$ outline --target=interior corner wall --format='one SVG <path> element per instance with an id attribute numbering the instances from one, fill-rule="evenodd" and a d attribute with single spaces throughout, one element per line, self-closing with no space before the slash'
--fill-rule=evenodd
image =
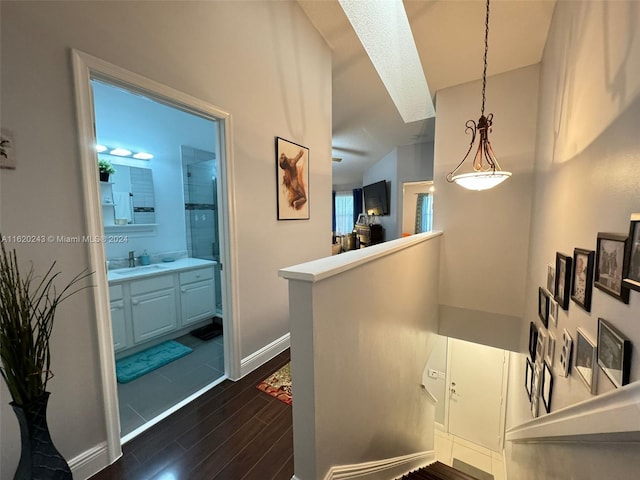
<path id="1" fill-rule="evenodd" d="M 514 173 L 511 178 L 493 189 L 484 191 L 470 191 L 446 182 L 446 176 L 462 159 L 469 145 L 469 136 L 465 134 L 465 123 L 470 119 L 476 120 L 481 96 L 481 82 L 477 81 L 438 91 L 434 162 L 434 230 L 444 231 L 440 276 L 440 334 L 511 350 L 519 349 L 521 320 L 524 309 L 525 287 L 533 186 L 533 169 L 537 108 L 539 65 L 534 65 L 487 78 L 487 113 L 494 113 L 493 128 L 490 139 L 502 168 Z M 467 159 L 465 167 L 470 170 L 471 160 Z"/>
<path id="2" fill-rule="evenodd" d="M 1 79 L 2 127 L 13 131 L 18 169 L 0 171 L 0 227 L 4 235 L 81 235 L 86 233 L 70 51 L 73 47 L 220 107 L 232 114 L 235 183 L 232 187 L 236 210 L 238 301 L 240 308 L 235 312 L 242 359 L 289 332 L 287 282 L 277 277 L 278 268 L 330 255 L 331 195 L 331 51 L 296 2 L 24 2 L 2 1 L 1 7 Z M 52 340 L 52 367 L 57 375 L 49 384 L 52 394 L 49 406 L 49 424 L 56 446 L 68 460 L 100 446 L 106 437 L 94 310 L 91 293 L 85 291 L 73 297 L 59 308 Z M 310 220 L 289 222 L 277 221 L 274 140 L 277 135 L 310 148 Z M 33 261 L 39 272 L 55 259 L 67 278 L 89 266 L 88 251 L 82 244 L 53 243 L 16 245 L 21 258 Z M 4 382 L 0 382 L 1 478 L 12 478 L 19 456 L 19 431 Z"/>
<path id="3" fill-rule="evenodd" d="M 640 212 L 640 138 L 637 133 L 640 122 L 640 5 L 634 1 L 615 2 L 557 2 L 542 62 L 537 148 L 535 168 L 535 190 L 529 268 L 527 279 L 524 326 L 533 320 L 541 328 L 537 315 L 538 287 L 546 284 L 547 263 L 554 265 L 556 252 L 573 255 L 574 247 L 595 250 L 598 232 L 628 233 L 631 213 Z M 571 300 L 567 312 L 560 309 L 557 326 L 550 324 L 549 329 L 559 343 L 565 328 L 575 341 L 578 327 L 593 341 L 597 342 L 598 318 L 605 318 L 632 341 L 631 381 L 640 380 L 640 322 L 640 293 L 631 291 L 629 305 L 593 287 L 591 311 L 587 312 Z M 582 476 L 632 478 L 631 468 L 623 474 L 612 474 L 616 462 L 600 456 L 597 467 L 588 461 L 590 451 L 587 447 L 567 446 L 556 451 L 543 446 L 529 446 L 526 450 L 514 445 L 507 457 L 510 478 L 560 478 L 547 475 L 539 459 L 542 454 L 559 471 L 564 471 L 567 455 L 573 455 L 592 467 Z M 559 376 L 557 345 L 551 411 L 591 398 L 591 394 L 574 371 L 567 379 Z M 524 399 L 509 399 L 509 428 L 530 419 Z M 596 368 L 597 394 L 613 390 L 614 386 L 600 368 Z M 516 383 L 524 383 L 524 369 L 520 370 Z"/>

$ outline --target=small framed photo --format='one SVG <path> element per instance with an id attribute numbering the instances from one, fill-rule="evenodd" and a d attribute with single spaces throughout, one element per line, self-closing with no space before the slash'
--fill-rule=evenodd
<path id="1" fill-rule="evenodd" d="M 530 402 L 532 399 L 533 386 L 534 376 L 534 365 L 527 356 L 526 360 L 525 373 L 525 388 Z"/>
<path id="2" fill-rule="evenodd" d="M 553 265 L 549 264 L 547 266 L 547 290 L 552 298 L 555 294 L 555 268 Z"/>
<path id="3" fill-rule="evenodd" d="M 545 362 L 543 362 L 542 370 L 541 391 L 540 395 L 542 399 L 543 404 L 547 413 L 550 413 L 551 409 L 551 401 L 553 385 L 553 378 L 550 366 Z"/>
<path id="4" fill-rule="evenodd" d="M 549 298 L 549 319 L 552 324 L 556 327 L 557 327 L 558 321 L 558 304 L 553 298 Z"/>
<path id="5" fill-rule="evenodd" d="M 575 358 L 575 369 L 581 379 L 591 394 L 596 394 L 596 378 L 597 350 L 596 346 L 579 327 L 577 330 Z"/>
<path id="6" fill-rule="evenodd" d="M 598 341 L 597 358 L 598 364 L 609 379 L 613 382 L 616 387 L 620 387 L 629 383 L 629 377 L 631 361 L 631 352 L 632 346 L 630 340 L 604 319 L 599 318 L 598 323 Z"/>
<path id="7" fill-rule="evenodd" d="M 538 314 L 545 328 L 548 328 L 549 316 L 549 297 L 546 289 L 542 287 L 539 287 L 538 310 Z"/>
<path id="8" fill-rule="evenodd" d="M 629 303 L 629 288 L 623 285 L 623 280 L 627 275 L 625 260 L 625 253 L 628 249 L 627 244 L 628 237 L 623 234 L 603 233 L 598 233 L 597 242 L 595 272 L 594 283 L 595 287 L 627 304 Z"/>
<path id="9" fill-rule="evenodd" d="M 571 299 L 583 308 L 589 313 L 591 309 L 592 282 L 594 267 L 594 251 L 576 248 L 574 252 L 573 284 L 571 292 Z"/>
<path id="10" fill-rule="evenodd" d="M 560 376 L 566 377 L 569 375 L 572 355 L 573 344 L 573 340 L 571 336 L 568 331 L 564 328 L 562 339 L 562 345 L 560 353 Z"/>
<path id="11" fill-rule="evenodd" d="M 640 213 L 635 213 L 631 215 L 630 230 L 628 238 L 627 249 L 625 257 L 625 270 L 627 273 L 623 281 L 623 286 L 640 292 Z"/>
<path id="12" fill-rule="evenodd" d="M 309 149 L 279 137 L 275 137 L 277 192 L 277 206 L 278 220 L 306 220 L 310 219 L 309 210 Z"/>
<path id="13" fill-rule="evenodd" d="M 536 364 L 534 366 L 534 373 L 532 389 L 531 400 L 531 411 L 534 418 L 538 417 L 539 409 L 539 401 L 541 378 L 541 369 L 540 365 Z"/>
<path id="14" fill-rule="evenodd" d="M 556 338 L 550 330 L 546 336 L 545 355 L 544 359 L 552 368 L 554 362 L 555 354 Z"/>
<path id="15" fill-rule="evenodd" d="M 547 334 L 543 331 L 539 331 L 536 347 L 536 363 L 544 363 L 545 348 L 547 340 Z"/>
<path id="16" fill-rule="evenodd" d="M 532 362 L 536 362 L 536 352 L 538 337 L 538 329 L 532 321 L 530 324 L 529 343 L 529 352 Z"/>
<path id="17" fill-rule="evenodd" d="M 566 255 L 558 252 L 556 254 L 556 266 L 555 270 L 556 274 L 555 281 L 555 299 L 563 310 L 567 310 L 569 307 L 569 301 L 571 289 L 572 267 L 572 257 Z"/>

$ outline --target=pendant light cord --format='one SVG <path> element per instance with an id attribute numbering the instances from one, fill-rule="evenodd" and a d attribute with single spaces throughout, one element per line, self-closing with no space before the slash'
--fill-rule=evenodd
<path id="1" fill-rule="evenodd" d="M 485 96 L 486 84 L 487 61 L 488 47 L 489 21 L 489 8 L 490 0 L 487 0 L 486 7 L 485 33 L 485 39 L 484 62 L 483 76 L 482 93 L 482 101 L 481 116 L 484 116 L 486 95 Z"/>

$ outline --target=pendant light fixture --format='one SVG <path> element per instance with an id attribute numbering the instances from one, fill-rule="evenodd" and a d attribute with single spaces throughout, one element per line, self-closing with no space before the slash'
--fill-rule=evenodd
<path id="1" fill-rule="evenodd" d="M 493 116 L 492 112 L 485 116 L 485 99 L 488 45 L 489 23 L 489 0 L 486 1 L 485 36 L 484 65 L 482 80 L 482 102 L 481 115 L 477 123 L 472 120 L 467 120 L 465 132 L 472 135 L 469 149 L 457 167 L 447 175 L 447 182 L 455 183 L 467 189 L 474 190 L 486 190 L 496 186 L 511 176 L 511 172 L 503 171 L 498 162 L 492 149 L 488 136 L 491 131 Z M 457 173 L 473 149 L 476 138 L 480 138 L 473 161 L 473 171 L 469 173 Z"/>

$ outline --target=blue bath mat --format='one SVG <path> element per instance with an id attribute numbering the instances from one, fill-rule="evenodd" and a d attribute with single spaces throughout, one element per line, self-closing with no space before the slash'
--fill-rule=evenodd
<path id="1" fill-rule="evenodd" d="M 116 361 L 116 375 L 118 383 L 127 383 L 192 352 L 192 349 L 172 340 L 160 344 Z"/>

